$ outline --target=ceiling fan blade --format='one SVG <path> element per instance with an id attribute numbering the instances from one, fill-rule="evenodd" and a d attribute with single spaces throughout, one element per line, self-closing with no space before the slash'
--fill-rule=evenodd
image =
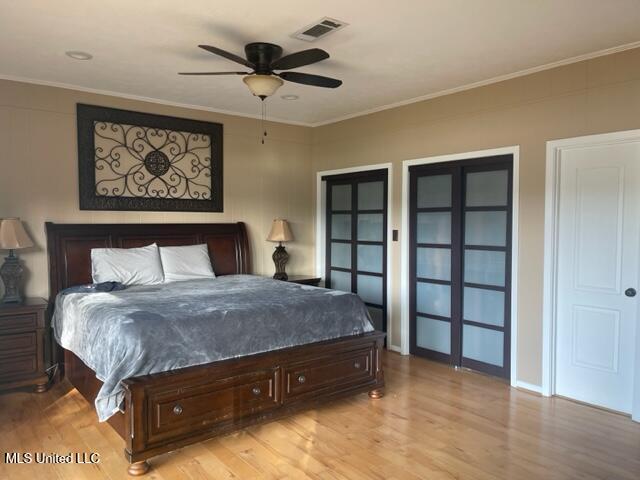
<path id="1" fill-rule="evenodd" d="M 284 79 L 284 80 L 302 84 L 327 88 L 336 88 L 343 84 L 341 80 L 340 80 L 322 76 L 296 72 L 284 72 L 277 75 Z"/>
<path id="2" fill-rule="evenodd" d="M 216 47 L 211 46 L 207 45 L 199 45 L 199 47 L 209 52 L 223 57 L 235 62 L 243 65 L 250 68 L 255 69 L 255 65 L 250 62 L 244 58 Z"/>
<path id="3" fill-rule="evenodd" d="M 316 63 L 328 58 L 329 58 L 329 54 L 326 51 L 316 48 L 289 54 L 271 63 L 270 68 L 273 70 L 288 70 Z"/>
<path id="4" fill-rule="evenodd" d="M 251 72 L 241 72 L 237 71 L 235 72 L 178 72 L 179 75 L 246 75 L 250 73 Z"/>

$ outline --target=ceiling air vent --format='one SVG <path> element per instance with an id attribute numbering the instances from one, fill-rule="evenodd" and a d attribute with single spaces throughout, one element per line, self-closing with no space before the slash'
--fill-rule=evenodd
<path id="1" fill-rule="evenodd" d="M 347 23 L 328 17 L 324 17 L 324 18 L 303 28 L 292 35 L 292 37 L 297 39 L 311 42 L 319 39 L 348 25 Z"/>

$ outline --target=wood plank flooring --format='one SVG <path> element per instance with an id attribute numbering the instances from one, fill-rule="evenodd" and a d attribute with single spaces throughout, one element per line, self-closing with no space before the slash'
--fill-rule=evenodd
<path id="1" fill-rule="evenodd" d="M 625 417 L 558 398 L 548 399 L 513 389 L 496 379 L 464 371 L 455 371 L 446 366 L 417 358 L 388 353 L 385 357 L 387 395 L 379 400 L 371 400 L 364 394 L 282 420 L 198 444 L 152 459 L 152 469 L 143 479 L 386 479 L 474 479 L 584 479 L 640 479 L 640 425 Z M 0 479 L 127 479 L 122 439 L 106 424 L 97 423 L 94 408 L 64 381 L 45 394 L 13 393 L 0 396 L 0 454 L 8 451 L 57 453 L 80 452 L 100 453 L 100 463 L 91 465 L 8 465 L 0 458 Z"/>

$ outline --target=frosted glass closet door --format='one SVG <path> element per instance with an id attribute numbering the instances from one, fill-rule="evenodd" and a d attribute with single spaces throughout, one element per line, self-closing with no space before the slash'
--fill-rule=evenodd
<path id="1" fill-rule="evenodd" d="M 512 155 L 502 155 L 489 158 L 478 158 L 439 164 L 414 165 L 409 168 L 409 248 L 410 274 L 409 282 L 410 312 L 410 353 L 507 378 L 510 374 L 510 346 L 511 194 Z"/>
<path id="2" fill-rule="evenodd" d="M 352 221 L 352 184 L 328 184 L 327 189 L 327 224 L 328 234 L 327 259 L 326 286 L 333 289 L 352 292 L 352 234 L 353 228 Z"/>
<path id="3" fill-rule="evenodd" d="M 385 250 L 384 246 L 385 232 L 385 183 L 382 179 L 378 181 L 362 182 L 357 183 L 357 228 L 356 249 L 357 267 L 356 290 L 361 299 L 366 303 L 376 328 L 382 329 L 383 310 L 384 306 L 384 268 Z"/>
<path id="4" fill-rule="evenodd" d="M 438 359 L 451 355 L 452 279 L 452 199 L 453 179 L 452 174 L 443 174 L 418 177 L 415 183 L 415 227 L 413 232 L 415 236 L 414 266 L 415 270 L 414 301 L 415 347 L 428 351 Z"/>
<path id="5" fill-rule="evenodd" d="M 473 367 L 477 361 L 502 369 L 505 365 L 505 323 L 507 304 L 506 286 L 509 261 L 507 248 L 510 243 L 509 174 L 508 169 L 492 170 L 479 170 L 469 169 L 464 172 L 464 183 L 467 189 L 464 193 L 463 222 L 464 239 L 463 274 L 464 287 L 462 294 L 463 302 L 462 363 Z"/>
<path id="6" fill-rule="evenodd" d="M 386 222 L 387 182 L 386 171 L 375 171 L 352 175 L 327 177 L 327 262 L 326 285 L 330 288 L 357 293 L 367 306 L 374 326 L 377 330 L 386 331 Z"/>

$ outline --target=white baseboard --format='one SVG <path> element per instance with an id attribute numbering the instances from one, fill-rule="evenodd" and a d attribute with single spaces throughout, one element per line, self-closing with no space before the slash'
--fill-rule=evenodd
<path id="1" fill-rule="evenodd" d="M 515 386 L 515 387 L 520 389 L 525 390 L 536 393 L 542 395 L 542 387 L 538 385 L 536 385 L 521 381 L 516 381 Z"/>
<path id="2" fill-rule="evenodd" d="M 399 353 L 401 353 L 401 349 L 399 346 L 395 346 L 388 343 L 386 349 L 392 351 Z"/>

